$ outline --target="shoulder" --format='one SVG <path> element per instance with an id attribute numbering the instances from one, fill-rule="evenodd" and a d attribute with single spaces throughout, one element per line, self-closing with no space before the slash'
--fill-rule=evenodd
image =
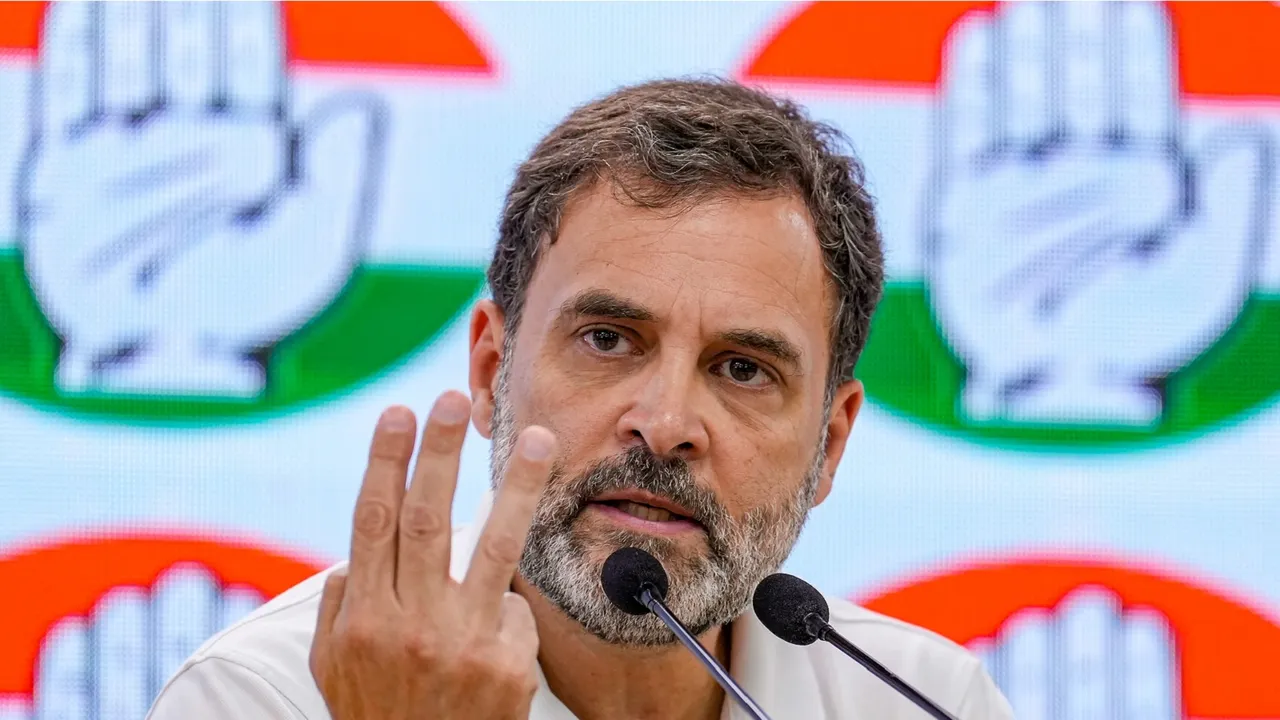
<path id="1" fill-rule="evenodd" d="M 161 690 L 148 717 L 154 720 L 196 717 L 220 720 L 240 716 L 232 710 L 253 702 L 253 710 L 268 718 L 328 718 L 327 710 L 310 674 L 309 655 L 325 578 L 343 565 L 339 564 L 311 577 L 268 602 L 241 620 L 211 638 L 187 659 Z M 192 715 L 193 698 L 201 696 L 202 715 Z"/>
<path id="2" fill-rule="evenodd" d="M 827 596 L 831 613 L 830 622 L 836 631 L 914 687 L 963 720 L 975 719 L 994 720 L 1012 719 L 1012 713 L 978 658 L 962 646 L 930 630 L 867 609 L 845 600 Z M 885 697 L 886 707 L 914 709 L 906 700 L 885 695 L 894 692 L 853 661 L 829 646 L 816 649 L 820 659 L 814 658 L 820 672 L 825 671 L 836 683 L 835 674 L 847 677 L 852 672 L 877 686 L 875 692 Z"/>

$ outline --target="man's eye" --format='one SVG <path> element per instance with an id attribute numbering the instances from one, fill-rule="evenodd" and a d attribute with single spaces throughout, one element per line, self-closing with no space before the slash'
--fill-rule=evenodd
<path id="1" fill-rule="evenodd" d="M 715 365 L 716 373 L 724 376 L 737 383 L 748 386 L 757 387 L 768 384 L 772 380 L 767 372 L 758 364 L 746 358 L 732 358 Z"/>
<path id="2" fill-rule="evenodd" d="M 598 328 L 587 331 L 583 336 L 586 342 L 596 351 L 609 354 L 624 354 L 630 352 L 630 343 L 622 334 L 616 331 L 604 328 Z"/>

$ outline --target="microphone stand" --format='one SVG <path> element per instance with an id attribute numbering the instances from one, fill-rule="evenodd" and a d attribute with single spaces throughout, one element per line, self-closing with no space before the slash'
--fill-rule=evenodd
<path id="1" fill-rule="evenodd" d="M 811 613 L 804 618 L 808 630 L 814 636 L 833 645 L 865 668 L 878 678 L 893 688 L 937 720 L 957 720 L 891 671 L 835 631 L 831 625 L 816 613 Z"/>
<path id="2" fill-rule="evenodd" d="M 754 720 L 771 720 L 767 714 L 736 684 L 728 673 L 715 659 L 675 617 L 665 606 L 656 588 L 651 583 L 646 583 L 642 586 L 638 599 L 670 628 L 679 640 L 706 668 L 721 687 L 742 706 Z"/>

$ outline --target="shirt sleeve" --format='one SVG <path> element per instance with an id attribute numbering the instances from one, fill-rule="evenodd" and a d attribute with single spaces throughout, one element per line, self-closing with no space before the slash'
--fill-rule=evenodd
<path id="1" fill-rule="evenodd" d="M 303 714 L 263 677 L 242 665 L 224 658 L 210 657 L 192 663 L 169 681 L 154 702 L 146 720 L 242 720 L 248 718 L 259 720 L 308 720 Z"/>
<path id="2" fill-rule="evenodd" d="M 976 667 L 958 712 L 959 720 L 1014 720 L 1013 711 L 1008 702 L 980 663 L 976 663 Z"/>

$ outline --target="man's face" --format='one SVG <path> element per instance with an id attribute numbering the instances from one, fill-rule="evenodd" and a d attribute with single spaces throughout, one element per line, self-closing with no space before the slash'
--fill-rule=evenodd
<path id="1" fill-rule="evenodd" d="M 493 478 L 499 482 L 518 430 L 534 423 L 548 427 L 558 435 L 561 452 L 534 521 L 520 571 L 525 580 L 590 631 L 609 642 L 652 645 L 674 640 L 655 616 L 633 617 L 613 608 L 599 587 L 600 568 L 612 552 L 623 546 L 643 547 L 661 560 L 670 577 L 669 605 L 695 632 L 729 622 L 745 609 L 756 582 L 779 566 L 793 546 L 807 511 L 828 492 L 834 465 L 827 448 L 829 424 L 823 404 L 829 353 L 830 296 L 821 252 L 804 203 L 789 194 L 771 198 L 727 196 L 681 212 L 648 210 L 617 202 L 610 186 L 602 185 L 577 197 L 566 209 L 557 241 L 544 251 L 530 285 L 516 338 L 507 337 L 493 390 Z"/>

